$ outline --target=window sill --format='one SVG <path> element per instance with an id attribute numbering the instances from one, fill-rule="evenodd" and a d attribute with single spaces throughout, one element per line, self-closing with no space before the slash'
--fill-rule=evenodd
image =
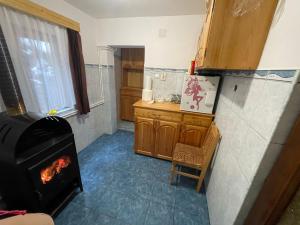
<path id="1" fill-rule="evenodd" d="M 78 115 L 78 110 L 74 109 L 70 110 L 69 110 L 65 112 L 58 113 L 57 116 L 61 117 L 66 119 L 73 116 Z M 103 99 L 98 102 L 94 103 L 90 105 L 90 109 L 92 109 L 99 106 L 104 104 L 104 99 Z"/>

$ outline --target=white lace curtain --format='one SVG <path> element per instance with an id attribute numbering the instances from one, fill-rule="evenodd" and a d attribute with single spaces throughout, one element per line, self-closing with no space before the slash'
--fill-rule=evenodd
<path id="1" fill-rule="evenodd" d="M 62 111 L 74 108 L 75 100 L 69 63 L 68 44 L 68 38 L 66 29 L 39 19 L 22 13 L 6 7 L 0 7 L 0 22 L 9 50 L 11 56 L 27 111 L 45 113 L 52 109 Z"/>

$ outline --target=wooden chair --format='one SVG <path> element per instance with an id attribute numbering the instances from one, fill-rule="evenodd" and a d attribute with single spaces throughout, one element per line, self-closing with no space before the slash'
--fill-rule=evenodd
<path id="1" fill-rule="evenodd" d="M 201 148 L 183 144 L 181 143 L 177 143 L 175 149 L 173 153 L 172 162 L 171 175 L 170 182 L 172 185 L 173 179 L 175 174 L 180 175 L 186 176 L 198 180 L 196 191 L 199 192 L 205 176 L 208 167 L 212 158 L 214 152 L 220 140 L 220 135 L 219 131 L 214 122 L 213 122 L 210 127 L 208 131 L 202 147 Z M 196 169 L 201 171 L 199 176 L 177 170 L 177 166 L 183 166 Z"/>

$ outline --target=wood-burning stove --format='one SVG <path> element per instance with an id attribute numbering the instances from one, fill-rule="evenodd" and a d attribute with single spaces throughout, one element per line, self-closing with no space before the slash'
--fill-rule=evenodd
<path id="1" fill-rule="evenodd" d="M 45 212 L 54 215 L 77 193 L 79 188 L 82 192 L 82 185 L 73 133 L 69 123 L 63 118 L 51 116 L 44 118 L 36 114 L 28 113 L 15 116 L 10 116 L 3 112 L 0 116 L 0 192 L 9 209 L 25 209 L 31 212 Z"/>

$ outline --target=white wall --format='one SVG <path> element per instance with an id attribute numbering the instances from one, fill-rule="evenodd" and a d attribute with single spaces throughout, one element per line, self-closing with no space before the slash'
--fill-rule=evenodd
<path id="1" fill-rule="evenodd" d="M 265 79 L 265 77 L 244 77 L 226 76 L 223 85 L 216 113 L 216 122 L 223 137 L 212 170 L 208 185 L 207 196 L 211 225 L 242 225 L 264 181 L 281 149 L 290 128 L 300 111 L 300 105 L 296 105 L 297 109 L 286 108 L 287 103 L 294 88 L 295 82 L 289 81 L 269 79 Z M 282 113 L 289 109 L 288 115 L 283 118 Z M 235 84 L 238 87 L 236 93 L 234 89 Z M 300 85 L 296 85 L 298 90 Z M 299 89 L 297 92 L 299 96 Z"/>
<path id="2" fill-rule="evenodd" d="M 168 68 L 183 69 L 188 67 L 192 59 L 195 55 L 198 38 L 203 21 L 203 16 L 199 15 L 192 15 L 190 16 L 177 16 L 155 17 L 120 18 L 108 19 L 98 19 L 96 23 L 97 29 L 97 45 L 101 46 L 106 45 L 129 46 L 145 46 L 145 67 Z M 160 30 L 165 30 L 165 37 L 160 37 L 159 34 Z"/>
<path id="3" fill-rule="evenodd" d="M 300 99 L 300 88 L 295 79 L 274 79 L 270 76 L 255 76 L 243 77 L 225 76 L 221 94 L 216 114 L 216 122 L 220 129 L 223 136 L 222 142 L 212 169 L 210 176 L 207 193 L 208 206 L 210 215 L 211 225 L 242 225 L 260 190 L 262 185 L 284 144 L 292 125 L 300 112 L 300 107 L 298 103 Z M 296 0 L 281 0 L 279 4 L 273 21 L 258 69 L 277 70 L 300 69 L 300 61 L 298 56 L 300 51 L 300 15 L 297 10 L 300 6 L 300 2 Z M 233 91 L 235 83 L 239 86 L 237 92 Z"/>
<path id="4" fill-rule="evenodd" d="M 95 19 L 64 1 L 60 0 L 33 0 L 34 2 L 43 6 L 60 14 L 76 21 L 80 23 L 80 27 L 81 31 L 80 32 L 82 40 L 82 43 L 84 58 L 86 64 L 97 64 L 98 62 L 97 51 L 96 46 Z"/>
<path id="5" fill-rule="evenodd" d="M 268 37 L 261 60 L 259 65 L 259 69 L 300 69 L 300 62 L 299 58 L 300 46 L 299 39 L 300 41 L 300 16 L 299 11 L 300 5 L 300 1 L 296 0 L 281 0 L 278 5 Z"/>
<path id="6" fill-rule="evenodd" d="M 116 130 L 116 119 L 112 118 L 116 115 L 116 110 L 113 108 L 115 101 L 112 101 L 114 94 L 115 93 L 111 93 L 112 87 L 111 83 L 115 81 L 110 80 L 114 75 L 114 69 L 112 66 L 108 67 L 106 66 L 101 69 L 103 78 L 104 94 L 104 103 L 91 108 L 91 112 L 86 115 L 74 115 L 67 118 L 74 132 L 77 151 L 80 151 L 86 147 L 94 141 L 99 137 L 105 133 L 110 134 L 114 133 Z M 101 90 L 101 86 L 98 85 L 100 74 L 98 66 L 92 65 L 86 65 L 87 84 L 89 95 L 89 101 L 91 106 L 95 103 L 99 102 L 99 92 Z"/>

